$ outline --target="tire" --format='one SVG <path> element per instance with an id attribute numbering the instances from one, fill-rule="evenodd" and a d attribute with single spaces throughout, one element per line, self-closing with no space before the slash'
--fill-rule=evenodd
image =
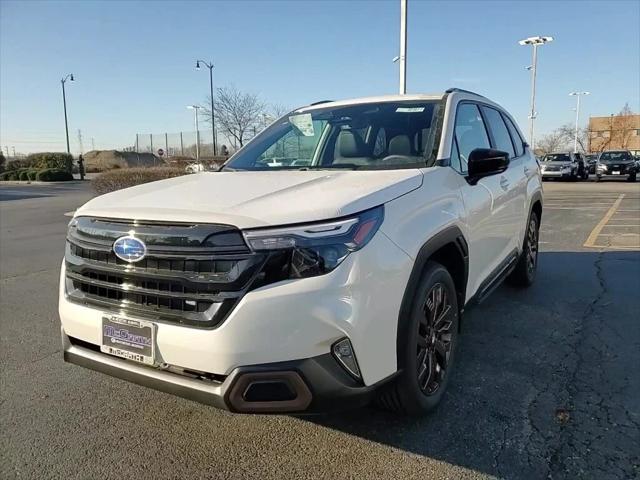
<path id="1" fill-rule="evenodd" d="M 458 336 L 459 314 L 457 295 L 452 277 L 443 265 L 429 260 L 414 294 L 409 316 L 399 319 L 398 338 L 398 369 L 402 373 L 380 392 L 377 399 L 377 405 L 385 409 L 406 415 L 420 416 L 429 413 L 438 406 L 446 390 L 454 363 Z M 440 325 L 439 329 L 433 328 L 433 324 Z"/>
<path id="2" fill-rule="evenodd" d="M 634 173 L 629 175 L 627 179 L 627 181 L 631 182 L 635 182 L 637 178 L 637 174 L 635 171 Z"/>
<path id="3" fill-rule="evenodd" d="M 600 175 L 599 174 L 596 178 L 596 182 L 600 182 L 602 180 L 602 176 Z"/>
<path id="4" fill-rule="evenodd" d="M 524 239 L 522 252 L 515 268 L 507 279 L 510 284 L 521 287 L 528 287 L 533 284 L 536 276 L 538 259 L 539 223 L 538 215 L 533 210 L 530 214 Z"/>

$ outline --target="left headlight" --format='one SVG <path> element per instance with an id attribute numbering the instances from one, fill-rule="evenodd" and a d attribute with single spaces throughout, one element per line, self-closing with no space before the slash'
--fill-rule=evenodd
<path id="1" fill-rule="evenodd" d="M 280 257 L 286 257 L 287 272 L 282 272 L 286 278 L 305 278 L 325 274 L 336 268 L 349 254 L 362 248 L 371 240 L 379 228 L 384 218 L 384 209 L 382 205 L 356 215 L 335 220 L 287 227 L 247 230 L 243 232 L 246 242 L 253 251 L 271 253 Z"/>

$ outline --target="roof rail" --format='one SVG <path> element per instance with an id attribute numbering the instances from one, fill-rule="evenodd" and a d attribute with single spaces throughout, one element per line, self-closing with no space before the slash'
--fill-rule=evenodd
<path id="1" fill-rule="evenodd" d="M 334 101 L 332 100 L 322 100 L 310 104 L 310 106 L 313 106 L 326 103 L 330 103 Z"/>
<path id="2" fill-rule="evenodd" d="M 446 90 L 445 93 L 449 94 L 450 93 L 456 92 L 472 94 L 478 96 L 485 98 L 484 97 L 484 96 L 475 92 L 468 90 L 462 89 L 455 87 L 453 87 Z"/>

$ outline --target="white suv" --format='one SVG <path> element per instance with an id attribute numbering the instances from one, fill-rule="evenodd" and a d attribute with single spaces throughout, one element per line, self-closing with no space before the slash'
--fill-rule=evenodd
<path id="1" fill-rule="evenodd" d="M 205 172 L 142 185 L 97 197 L 79 209 L 70 223 L 61 275 L 59 308 L 65 360 L 130 381 L 236 412 L 317 412 L 364 405 L 375 399 L 382 406 L 407 414 L 424 414 L 439 403 L 450 379 L 464 308 L 485 298 L 505 277 L 524 287 L 535 278 L 542 203 L 541 179 L 537 163 L 510 115 L 498 105 L 475 93 L 452 89 L 440 95 L 404 95 L 320 103 L 298 109 L 276 121 L 231 158 L 220 172 Z"/>

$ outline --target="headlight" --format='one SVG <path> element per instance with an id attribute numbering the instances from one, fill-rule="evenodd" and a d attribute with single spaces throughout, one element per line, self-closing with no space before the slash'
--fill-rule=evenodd
<path id="1" fill-rule="evenodd" d="M 243 232 L 246 241 L 252 250 L 259 252 L 271 252 L 281 260 L 286 257 L 286 262 L 276 262 L 280 265 L 286 265 L 286 272 L 279 272 L 285 278 L 305 278 L 324 274 L 333 270 L 351 253 L 364 247 L 376 233 L 383 220 L 384 208 L 380 206 L 354 216 L 331 221 L 280 228 L 247 230 Z"/>
<path id="2" fill-rule="evenodd" d="M 598 164 L 597 167 L 599 170 L 605 171 L 607 170 L 607 166 L 604 164 Z"/>

